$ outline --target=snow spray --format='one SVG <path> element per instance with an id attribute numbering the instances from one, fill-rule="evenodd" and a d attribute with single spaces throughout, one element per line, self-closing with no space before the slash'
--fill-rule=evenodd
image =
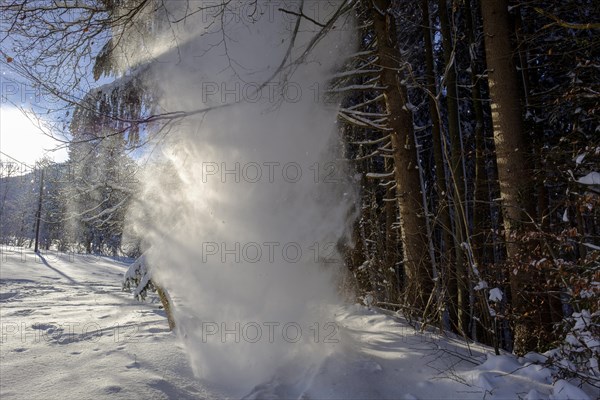
<path id="1" fill-rule="evenodd" d="M 354 34 L 348 15 L 340 18 L 317 43 L 313 39 L 343 2 L 306 0 L 302 12 L 309 16 L 297 24 L 300 1 L 241 1 L 225 10 L 216 2 L 190 2 L 194 7 L 184 7 L 186 2 L 167 3 L 169 21 L 175 21 L 203 4 L 213 6 L 170 24 L 149 62 L 153 67 L 152 79 L 158 81 L 160 112 L 190 112 L 160 131 L 137 204 L 129 219 L 137 233 L 143 237 L 154 279 L 167 289 L 173 299 L 177 329 L 196 375 L 215 385 L 228 388 L 235 397 L 285 371 L 300 374 L 318 364 L 340 340 L 329 306 L 340 303 L 337 287 L 343 264 L 338 245 L 348 233 L 355 196 L 338 149 L 337 103 L 326 96 L 329 79 L 353 50 Z M 195 112 L 210 107 L 210 112 Z"/>

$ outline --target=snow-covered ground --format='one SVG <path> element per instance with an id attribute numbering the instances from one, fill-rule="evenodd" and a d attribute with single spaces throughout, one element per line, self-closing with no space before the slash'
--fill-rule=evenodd
<path id="1" fill-rule="evenodd" d="M 0 274 L 0 320 L 2 331 L 0 354 L 0 399 L 95 399 L 99 398 L 146 399 L 215 399 L 227 396 L 226 391 L 219 391 L 194 376 L 183 347 L 174 333 L 169 332 L 165 316 L 156 303 L 139 303 L 121 289 L 122 276 L 128 264 L 106 258 L 77 255 L 47 254 L 41 259 L 28 249 L 2 249 Z M 537 357 L 518 359 L 510 355 L 494 356 L 491 349 L 430 333 L 418 334 L 400 318 L 356 305 L 339 308 L 336 313 L 339 342 L 334 353 L 302 374 L 286 375 L 284 367 L 275 373 L 273 379 L 249 389 L 246 398 L 359 399 L 431 399 L 435 398 L 478 399 L 594 399 L 598 394 L 587 388 L 587 393 L 563 380 L 554 382 L 548 370 L 532 363 Z"/>
<path id="2" fill-rule="evenodd" d="M 186 358 L 174 335 L 169 332 L 164 315 L 157 305 L 137 302 L 127 293 L 121 291 L 122 276 L 128 265 L 107 258 L 48 254 L 42 259 L 29 250 L 18 249 L 3 253 L 0 274 L 0 316 L 2 327 L 2 341 L 0 353 L 0 399 L 79 399 L 106 398 L 139 399 L 168 398 L 200 398 L 208 396 L 199 381 L 195 380 Z"/>

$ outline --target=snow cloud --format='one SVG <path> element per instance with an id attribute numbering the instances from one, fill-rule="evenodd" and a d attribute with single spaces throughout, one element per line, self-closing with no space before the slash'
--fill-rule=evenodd
<path id="1" fill-rule="evenodd" d="M 241 7 L 243 19 L 229 15 L 223 27 L 201 12 L 178 24 L 172 24 L 169 31 L 181 39 L 166 52 L 163 39 L 156 54 L 154 78 L 158 77 L 162 111 L 189 111 L 236 102 L 236 106 L 227 106 L 187 118 L 170 128 L 154 152 L 154 165 L 148 169 L 143 192 L 131 216 L 132 226 L 144 237 L 148 260 L 156 280 L 172 294 L 179 332 L 196 373 L 214 385 L 235 389 L 237 397 L 276 374 L 294 376 L 320 362 L 340 340 L 329 306 L 339 303 L 338 286 L 343 263 L 337 247 L 347 234 L 355 197 L 337 147 L 336 100 L 326 99 L 327 80 L 353 50 L 353 29 L 343 28 L 346 18 L 341 18 L 298 68 L 285 68 L 282 74 L 274 72 L 300 56 L 321 27 L 307 19 L 302 19 L 294 45 L 289 46 L 297 18 L 273 8 L 273 2 L 259 2 L 257 13 Z M 325 22 L 342 2 L 306 1 L 303 9 L 318 21 Z M 170 3 L 170 20 L 176 20 L 184 10 L 178 9 L 179 2 Z M 296 13 L 299 2 L 286 2 L 278 6 Z M 263 85 L 273 75 L 276 79 Z"/>

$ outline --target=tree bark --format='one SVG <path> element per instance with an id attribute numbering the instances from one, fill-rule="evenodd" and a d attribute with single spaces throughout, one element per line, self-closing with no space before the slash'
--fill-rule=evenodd
<path id="1" fill-rule="evenodd" d="M 471 0 L 467 0 L 465 10 L 466 33 L 471 51 L 470 68 L 471 66 L 471 98 L 475 120 L 475 127 L 474 131 L 475 141 L 475 181 L 474 185 L 473 226 L 472 239 L 474 255 L 479 264 L 482 264 L 491 257 L 486 257 L 485 244 L 485 231 L 489 226 L 490 220 L 489 207 L 483 204 L 486 199 L 488 178 L 486 168 L 485 143 L 485 120 L 483 110 L 481 85 L 479 81 L 481 72 L 480 64 L 475 57 L 475 52 L 479 45 L 475 37 Z"/>
<path id="2" fill-rule="evenodd" d="M 400 52 L 396 49 L 397 37 L 395 27 L 396 22 L 389 11 L 391 0 L 374 0 L 371 7 L 374 31 L 377 38 L 377 50 L 379 58 L 379 64 L 382 68 L 381 83 L 384 87 L 385 106 L 389 115 L 388 125 L 392 130 L 390 134 L 393 152 L 395 180 L 399 211 L 405 280 L 404 302 L 410 305 L 410 310 L 415 316 L 423 311 L 427 303 L 433 287 L 430 270 L 431 264 L 429 257 L 425 217 L 423 211 L 422 197 L 412 116 L 409 106 L 406 87 L 401 83 L 403 77 L 401 71 Z"/>
<path id="3" fill-rule="evenodd" d="M 435 226 L 440 233 L 441 241 L 438 245 L 440 271 L 441 271 L 442 286 L 452 294 L 456 294 L 456 280 L 454 274 L 453 240 L 452 233 L 452 224 L 448 204 L 448 191 L 446 181 L 446 172 L 440 124 L 440 113 L 437 95 L 431 25 L 428 0 L 421 0 L 421 7 L 423 22 L 423 33 L 425 48 L 425 67 L 426 87 L 428 91 L 428 103 L 432 126 L 432 138 L 437 200 L 437 215 Z M 450 304 L 449 311 L 449 320 L 451 324 L 457 320 L 457 309 Z M 447 297 L 444 301 L 452 303 Z"/>
<path id="4" fill-rule="evenodd" d="M 524 142 L 524 134 L 520 93 L 514 61 L 507 0 L 481 1 L 490 93 L 494 138 L 500 187 L 508 264 L 518 263 L 519 247 L 515 240 L 516 233 L 526 220 L 528 205 L 532 198 L 526 192 L 532 185 L 530 172 L 525 158 L 526 148 Z M 514 328 L 514 353 L 523 354 L 535 347 L 534 330 L 527 318 L 523 317 L 529 300 L 526 291 L 529 274 L 517 264 L 509 272 L 513 313 L 517 316 Z"/>
<path id="5" fill-rule="evenodd" d="M 448 130 L 451 146 L 451 152 L 450 157 L 452 174 L 450 183 L 454 216 L 454 230 L 455 271 L 456 292 L 452 294 L 453 305 L 456 309 L 457 319 L 455 323 L 458 331 L 463 334 L 467 332 L 468 302 L 467 298 L 468 292 L 468 278 L 469 272 L 466 267 L 464 251 L 461 245 L 465 240 L 466 234 L 465 187 L 463 161 L 462 139 L 460 130 L 456 68 L 454 60 L 452 30 L 448 13 L 446 0 L 438 0 L 438 5 L 445 67 L 446 98 L 448 122 Z"/>
<path id="6" fill-rule="evenodd" d="M 481 85 L 480 80 L 481 68 L 476 56 L 476 51 L 480 45 L 476 39 L 471 0 L 466 0 L 464 9 L 465 17 L 465 28 L 470 50 L 471 86 L 471 99 L 475 121 L 474 135 L 475 139 L 475 176 L 473 200 L 473 218 L 471 238 L 474 259 L 480 269 L 485 263 L 493 258 L 486 255 L 486 246 L 485 233 L 491 227 L 490 214 L 490 209 L 487 204 L 488 180 L 485 149 L 485 119 L 483 110 Z M 490 315 L 484 292 L 480 291 L 475 294 L 478 298 L 478 310 L 480 322 L 484 327 L 479 326 L 478 333 L 478 338 L 486 338 L 485 343 L 493 343 L 496 349 L 498 345 L 494 324 Z"/>
<path id="7" fill-rule="evenodd" d="M 175 329 L 175 322 L 171 306 L 172 302 L 167 292 L 161 287 L 155 284 L 156 289 L 157 293 L 165 311 L 167 317 L 169 328 L 171 331 Z"/>
<path id="8" fill-rule="evenodd" d="M 37 253 L 39 252 L 39 240 L 41 220 L 42 206 L 43 201 L 44 179 L 44 174 L 45 170 L 44 167 L 41 167 L 41 175 L 39 191 L 37 209 L 35 219 L 35 241 L 34 252 Z"/>

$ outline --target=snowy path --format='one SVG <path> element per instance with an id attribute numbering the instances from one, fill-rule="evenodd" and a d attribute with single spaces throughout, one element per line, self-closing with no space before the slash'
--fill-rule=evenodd
<path id="1" fill-rule="evenodd" d="M 210 389 L 194 377 L 184 351 L 175 335 L 168 332 L 166 319 L 156 304 L 139 303 L 121 290 L 121 279 L 127 265 L 105 258 L 59 255 L 36 256 L 30 250 L 6 251 L 1 255 L 0 282 L 0 322 L 2 326 L 0 353 L 0 399 L 223 399 L 223 394 Z M 460 340 L 446 338 L 433 334 L 416 334 L 404 321 L 358 306 L 339 307 L 336 317 L 339 341 L 336 351 L 320 364 L 306 370 L 305 374 L 286 374 L 286 368 L 281 368 L 274 378 L 248 391 L 247 399 L 287 398 L 306 399 L 434 399 L 587 399 L 596 397 L 588 389 L 588 395 L 564 381 L 553 382 L 548 370 L 508 355 L 492 356 L 489 349 L 471 345 L 470 349 Z"/>

